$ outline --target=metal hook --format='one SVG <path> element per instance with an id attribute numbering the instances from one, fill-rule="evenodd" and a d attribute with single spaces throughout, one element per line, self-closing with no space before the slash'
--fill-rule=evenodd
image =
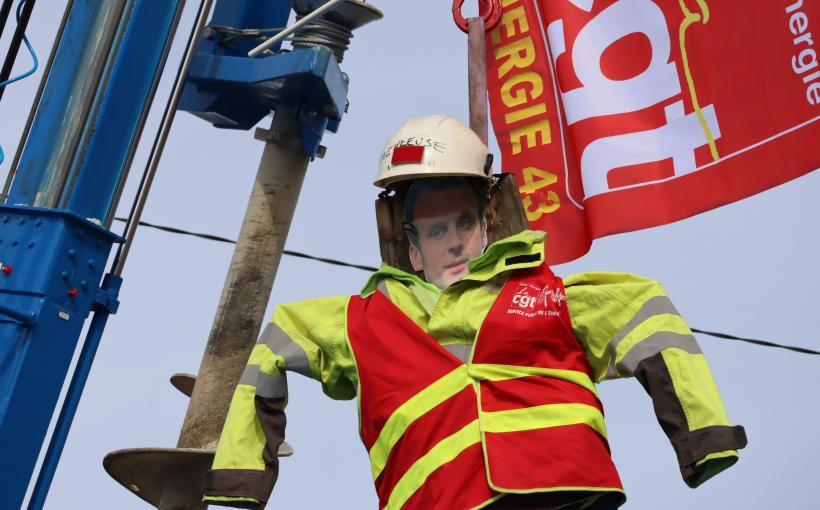
<path id="1" fill-rule="evenodd" d="M 496 26 L 501 17 L 503 10 L 500 0 L 478 0 L 479 8 L 479 15 L 483 18 L 486 30 L 490 31 Z M 469 33 L 469 26 L 468 22 L 461 13 L 461 10 L 465 0 L 454 0 L 452 10 L 455 23 L 465 33 Z"/>

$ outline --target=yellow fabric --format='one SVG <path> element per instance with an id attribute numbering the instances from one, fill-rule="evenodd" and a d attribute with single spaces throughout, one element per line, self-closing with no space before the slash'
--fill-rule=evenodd
<path id="1" fill-rule="evenodd" d="M 696 430 L 704 427 L 718 425 L 730 425 L 729 420 L 710 370 L 703 355 L 693 355 L 678 349 L 672 348 L 664 351 L 662 355 L 671 375 L 676 394 L 687 418 L 689 430 Z"/>
<path id="2" fill-rule="evenodd" d="M 353 399 L 356 395 L 357 379 L 354 361 L 346 342 L 346 308 L 348 297 L 325 297 L 277 306 L 272 319 L 294 342 L 303 348 L 309 360 L 312 377 L 322 383 L 324 392 L 331 398 L 345 400 Z"/>
<path id="3" fill-rule="evenodd" d="M 437 288 L 436 290 L 420 287 L 418 282 L 411 280 L 388 279 L 384 283 L 388 290 L 389 296 L 394 304 L 400 309 L 416 324 L 423 329 L 426 329 L 429 318 L 436 306 L 440 293 Z"/>
<path id="4" fill-rule="evenodd" d="M 737 452 L 732 450 L 725 450 L 727 451 L 716 452 L 708 455 L 696 463 L 697 467 L 701 466 L 710 461 L 720 459 L 724 459 L 737 458 L 738 456 Z"/>
<path id="5" fill-rule="evenodd" d="M 203 498 L 203 502 L 215 504 L 218 504 L 222 502 L 248 502 L 252 503 L 261 504 L 260 501 L 253 498 L 241 497 L 212 496 L 206 496 Z"/>
<path id="6" fill-rule="evenodd" d="M 666 292 L 660 284 L 653 280 L 626 273 L 616 273 L 591 272 L 576 274 L 563 278 L 573 330 L 584 348 L 593 370 L 593 377 L 596 382 L 604 381 L 611 356 L 610 342 L 623 327 L 627 325 L 643 304 L 655 297 L 666 296 Z M 658 330 L 644 327 L 642 336 L 633 336 L 630 342 L 632 346 Z M 626 353 L 622 347 L 619 352 L 619 361 Z"/>
<path id="7" fill-rule="evenodd" d="M 375 292 L 381 281 L 386 287 L 391 301 L 424 331 L 442 344 L 471 344 L 503 284 L 512 270 L 540 265 L 544 255 L 544 233 L 527 231 L 492 244 L 482 256 L 470 263 L 470 273 L 443 291 L 415 276 L 385 265 L 371 276 L 361 293 L 365 297 Z M 564 283 L 573 331 L 591 364 L 594 383 L 605 379 L 614 354 L 619 376 L 629 375 L 618 365 L 631 349 L 653 334 L 660 332 L 688 332 L 685 322 L 677 316 L 653 316 L 626 335 L 615 350 L 610 342 L 630 321 L 648 300 L 666 295 L 662 286 L 653 280 L 626 273 L 591 272 L 564 277 Z M 329 297 L 278 305 L 272 319 L 307 356 L 311 377 L 321 382 L 324 392 L 335 400 L 355 398 L 358 384 L 355 361 L 346 339 L 346 308 L 349 297 Z M 702 355 L 689 353 L 679 349 L 666 349 L 663 357 L 674 380 L 675 392 L 687 414 L 690 430 L 707 426 L 728 424 L 725 411 L 711 374 Z M 217 451 L 215 468 L 260 469 L 264 442 L 253 408 L 253 388 L 239 385 Z M 260 365 L 264 373 L 277 374 L 288 369 L 285 358 L 262 345 L 254 349 L 250 363 Z M 500 367 L 472 366 L 474 377 L 491 379 L 506 376 Z M 507 258 L 536 254 L 533 261 L 507 265 Z M 388 454 L 399 426 L 384 443 L 380 456 Z M 580 381 L 568 376 L 566 379 L 590 388 L 591 381 Z M 727 451 L 726 458 L 738 455 L 733 451 Z"/>
<path id="8" fill-rule="evenodd" d="M 269 375 L 275 375 L 284 373 L 285 369 L 285 362 L 283 357 L 275 354 L 264 344 L 256 344 L 252 350 L 247 365 L 259 365 L 261 371 Z"/>
<path id="9" fill-rule="evenodd" d="M 256 413 L 254 402 L 255 388 L 249 385 L 240 384 L 235 391 L 227 416 L 226 423 L 230 425 L 223 428 L 212 469 L 229 469 L 264 470 L 265 464 L 262 455 L 266 440 Z"/>
<path id="10" fill-rule="evenodd" d="M 585 423 L 606 437 L 604 418 L 598 409 L 582 404 L 553 404 L 541 406 L 493 412 L 483 412 L 478 420 L 474 420 L 457 432 L 442 440 L 416 461 L 400 479 L 395 486 L 384 510 L 399 509 L 422 486 L 430 475 L 445 464 L 453 460 L 465 450 L 481 441 L 482 432 L 496 433 L 529 430 L 535 428 L 567 425 Z M 588 490 L 593 491 L 618 489 L 608 489 L 580 487 L 561 487 L 553 490 Z"/>
<path id="11" fill-rule="evenodd" d="M 660 331 L 683 334 L 691 334 L 691 331 L 681 316 L 672 314 L 663 314 L 650 317 L 630 332 L 616 347 L 616 359 L 619 361 L 634 347 L 643 340 L 655 333 Z"/>
<path id="12" fill-rule="evenodd" d="M 535 375 L 558 378 L 579 384 L 597 395 L 593 384 L 584 373 L 566 370 L 487 364 L 476 364 L 468 366 L 463 365 L 444 376 L 399 406 L 388 419 L 370 450 L 370 455 L 373 479 L 377 479 L 384 468 L 390 452 L 406 431 L 416 420 L 476 381 L 485 380 L 499 381 Z M 506 432 L 581 423 L 585 423 L 606 437 L 603 417 L 597 409 L 584 405 L 566 405 L 543 406 L 499 412 L 482 412 L 480 420 L 485 430 L 491 432 Z"/>
<path id="13" fill-rule="evenodd" d="M 544 243 L 547 235 L 542 231 L 531 231 L 527 230 L 504 239 L 490 245 L 482 256 L 469 263 L 470 273 L 463 278 L 464 280 L 485 281 L 501 273 L 522 268 L 539 266 L 544 259 Z M 507 259 L 525 256 L 538 254 L 538 258 L 530 261 L 508 264 Z"/>
<path id="14" fill-rule="evenodd" d="M 461 452 L 480 441 L 479 424 L 478 420 L 475 420 L 459 431 L 441 441 L 426 454 L 417 460 L 399 480 L 392 491 L 385 510 L 400 509 L 409 498 L 423 485 L 425 481 L 435 470 L 456 458 Z"/>
<path id="15" fill-rule="evenodd" d="M 716 452 L 708 455 L 696 463 L 696 477 L 690 481 L 690 487 L 696 487 L 733 465 L 739 460 L 738 452 L 734 450 L 725 450 L 727 451 Z"/>
<path id="16" fill-rule="evenodd" d="M 593 383 L 585 373 L 569 370 L 544 368 L 540 367 L 527 367 L 506 365 L 488 364 L 471 364 L 469 367 L 469 373 L 477 379 L 484 380 L 499 381 L 512 379 L 529 376 L 539 376 L 550 377 L 565 380 L 579 385 L 587 389 L 597 396 L 597 391 Z"/>
<path id="17" fill-rule="evenodd" d="M 604 437 L 607 437 L 603 414 L 596 408 L 585 404 L 549 404 L 532 407 L 490 412 L 482 412 L 479 419 L 483 433 L 497 433 L 521 431 L 578 424 L 586 424 L 595 430 Z"/>
<path id="18" fill-rule="evenodd" d="M 473 382 L 469 377 L 465 365 L 454 370 L 420 392 L 403 404 L 388 418 L 377 439 L 371 448 L 370 455 L 373 477 L 374 481 L 384 469 L 389 453 L 410 425 L 419 418 L 440 404 L 458 393 Z"/>

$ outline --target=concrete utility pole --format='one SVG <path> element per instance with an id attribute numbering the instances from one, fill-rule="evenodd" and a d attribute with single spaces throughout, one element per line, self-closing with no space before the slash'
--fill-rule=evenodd
<path id="1" fill-rule="evenodd" d="M 230 266 L 177 446 L 181 448 L 213 448 L 218 440 L 238 377 L 242 372 L 259 333 L 310 157 L 300 149 L 299 125 L 291 108 L 281 107 L 276 113 L 268 137 Z"/>
<path id="2" fill-rule="evenodd" d="M 266 143 L 238 239 L 178 442 L 178 448 L 213 450 L 219 438 L 236 384 L 258 336 L 309 161 L 309 157 L 300 147 L 299 125 L 291 108 L 281 107 L 276 113 Z M 164 492 L 159 506 L 160 510 L 190 510 L 207 507 L 203 504 L 190 501 L 190 491 L 174 490 L 172 483 Z"/>

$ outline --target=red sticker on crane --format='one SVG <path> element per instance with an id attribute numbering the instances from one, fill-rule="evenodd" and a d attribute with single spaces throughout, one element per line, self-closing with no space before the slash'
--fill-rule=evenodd
<path id="1" fill-rule="evenodd" d="M 392 165 L 413 164 L 420 164 L 423 162 L 424 154 L 424 147 L 415 145 L 403 145 L 405 146 L 394 147 L 391 163 Z"/>

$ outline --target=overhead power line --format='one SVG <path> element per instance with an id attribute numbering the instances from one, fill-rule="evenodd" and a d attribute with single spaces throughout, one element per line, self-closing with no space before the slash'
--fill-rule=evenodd
<path id="1" fill-rule="evenodd" d="M 820 351 L 813 350 L 801 347 L 784 345 L 768 341 L 741 337 L 718 332 L 714 332 L 691 328 L 692 332 L 718 338 L 743 342 L 766 347 L 770 347 L 784 349 L 804 354 L 816 355 L 820 355 Z M 191 236 L 209 240 L 232 244 L 236 244 L 235 240 L 209 234 L 193 232 L 176 228 L 148 223 L 140 220 L 139 225 L 175 234 Z M 333 265 L 358 269 L 370 272 L 377 271 L 376 267 L 364 265 L 354 264 L 338 260 L 315 256 L 295 251 L 285 250 L 282 252 L 287 255 L 316 261 Z M 127 222 L 126 218 L 115 217 L 116 221 Z"/>
<path id="2" fill-rule="evenodd" d="M 235 240 L 209 234 L 199 233 L 184 230 L 176 228 L 148 223 L 140 220 L 139 225 L 148 227 L 171 233 L 196 237 L 214 241 L 232 244 L 236 244 Z M 328 258 L 319 257 L 295 251 L 288 250 L 284 250 L 282 254 L 316 261 L 333 265 L 358 269 L 370 272 L 375 272 L 378 268 L 370 266 L 355 264 Z M 122 222 L 127 222 L 126 218 L 115 217 L 115 220 Z"/>
<path id="3" fill-rule="evenodd" d="M 695 333 L 703 334 L 723 339 L 734 340 L 762 346 L 779 348 L 793 351 L 805 354 L 820 355 L 820 352 L 802 347 L 783 345 L 767 341 L 740 337 L 723 333 L 706 331 L 693 328 L 689 328 Z"/>

